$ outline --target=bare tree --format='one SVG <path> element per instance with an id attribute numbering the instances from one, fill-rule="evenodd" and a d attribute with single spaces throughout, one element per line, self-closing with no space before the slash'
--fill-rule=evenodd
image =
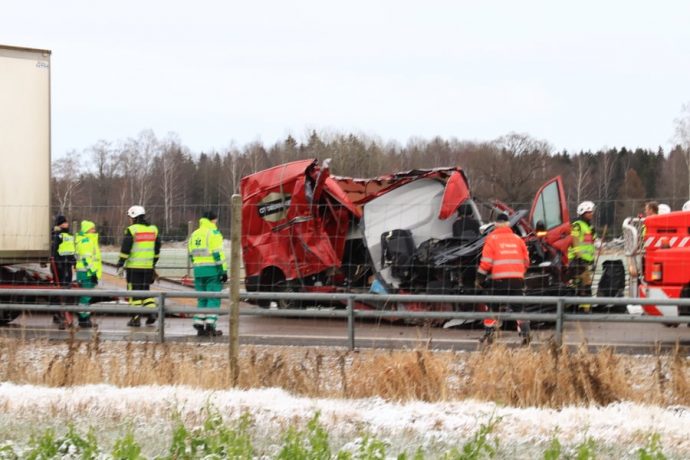
<path id="1" fill-rule="evenodd" d="M 492 165 L 491 175 L 493 180 L 502 190 L 502 196 L 496 196 L 512 204 L 526 205 L 539 185 L 543 182 L 546 170 L 545 163 L 549 156 L 551 148 L 547 141 L 532 138 L 527 134 L 510 133 L 493 141 L 492 145 L 500 154 L 495 160 L 499 163 Z"/>
<path id="2" fill-rule="evenodd" d="M 135 139 L 131 138 L 126 141 L 119 157 L 121 171 L 127 182 L 128 187 L 123 192 L 123 203 L 127 197 L 130 204 L 139 204 L 143 206 L 147 204 L 151 191 L 153 185 L 149 179 L 149 173 L 155 157 L 159 151 L 160 145 L 152 130 L 145 130 L 140 133 L 138 138 Z"/>
<path id="3" fill-rule="evenodd" d="M 242 155 L 246 156 L 249 161 L 251 172 L 256 172 L 264 169 L 270 166 L 270 162 L 266 150 L 261 142 L 253 142 L 246 146 Z"/>
<path id="4" fill-rule="evenodd" d="M 674 120 L 675 126 L 675 139 L 682 149 L 689 177 L 690 175 L 690 102 L 683 104 L 680 116 Z M 688 198 L 690 198 L 690 180 L 688 183 Z"/>
<path id="5" fill-rule="evenodd" d="M 603 152 L 599 157 L 598 173 L 599 195 L 599 200 L 610 200 L 610 187 L 615 170 L 616 162 L 617 161 L 615 153 L 609 151 L 607 152 Z"/>
<path id="6" fill-rule="evenodd" d="M 241 178 L 248 173 L 247 163 L 242 158 L 236 147 L 232 146 L 222 155 L 223 160 L 224 180 L 222 180 L 220 186 L 227 198 L 228 197 L 235 193 L 239 193 L 239 189 Z"/>
<path id="7" fill-rule="evenodd" d="M 173 207 L 176 202 L 181 184 L 179 184 L 179 170 L 181 166 L 182 158 L 182 153 L 179 140 L 176 136 L 171 136 L 166 140 L 162 155 L 155 157 L 158 159 L 160 170 L 159 182 L 163 197 L 163 218 L 165 231 L 169 234 L 173 221 Z"/>
<path id="8" fill-rule="evenodd" d="M 573 177 L 576 202 L 578 203 L 582 201 L 585 194 L 591 183 L 592 175 L 592 165 L 590 160 L 582 153 L 575 156 L 573 163 L 574 163 L 574 168 L 572 176 Z"/>
<path id="9" fill-rule="evenodd" d="M 80 154 L 73 150 L 64 157 L 54 161 L 52 165 L 53 180 L 53 192 L 56 199 L 60 214 L 71 216 L 73 209 L 73 201 L 75 193 L 77 192 L 81 182 L 80 167 L 81 169 L 81 159 Z"/>
<path id="10" fill-rule="evenodd" d="M 95 170 L 95 174 L 99 182 L 103 183 L 114 176 L 117 170 L 117 158 L 114 153 L 111 142 L 103 140 L 99 140 L 95 145 L 90 148 L 92 164 Z"/>

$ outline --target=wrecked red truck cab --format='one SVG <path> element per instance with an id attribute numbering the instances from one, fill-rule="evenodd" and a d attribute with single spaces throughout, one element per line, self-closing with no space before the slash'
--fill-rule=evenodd
<path id="1" fill-rule="evenodd" d="M 453 294 L 474 293 L 474 280 L 484 238 L 491 229 L 491 224 L 484 225 L 477 205 L 471 196 L 468 181 L 462 169 L 455 167 L 413 170 L 367 179 L 331 176 L 327 160 L 322 166 L 315 160 L 302 160 L 274 167 L 243 178 L 241 184 L 243 203 L 242 244 L 247 291 L 295 291 L 376 290 L 392 293 L 436 293 Z M 554 178 L 540 190 L 529 214 L 525 211 L 516 212 L 506 207 L 491 207 L 492 212 L 507 211 L 511 216 L 515 231 L 526 239 L 535 252 L 535 284 L 548 290 L 559 284 L 562 254 L 555 247 L 569 228 L 567 208 L 560 178 Z M 533 226 L 538 219 L 544 224 L 552 245 L 534 235 Z M 279 308 L 298 307 L 296 302 L 279 302 Z"/>
<path id="2" fill-rule="evenodd" d="M 302 160 L 281 165 L 244 177 L 241 181 L 241 193 L 243 198 L 242 219 L 242 246 L 247 289 L 251 291 L 278 291 L 289 290 L 293 280 L 300 280 L 300 284 L 323 285 L 341 265 L 345 244 L 345 239 L 352 219 L 359 216 L 360 212 L 329 177 L 328 168 L 318 168 L 316 160 Z"/>

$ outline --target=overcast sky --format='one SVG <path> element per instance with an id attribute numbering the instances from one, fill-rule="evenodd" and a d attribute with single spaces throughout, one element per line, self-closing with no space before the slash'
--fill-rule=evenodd
<path id="1" fill-rule="evenodd" d="M 52 49 L 52 127 L 53 157 L 59 157 L 71 149 L 82 151 L 101 139 L 115 141 L 137 136 L 143 129 L 153 129 L 160 138 L 173 131 L 194 152 L 217 150 L 258 140 L 269 145 L 291 134 L 301 141 L 310 129 L 361 133 L 405 144 L 409 138 L 441 136 L 469 140 L 489 140 L 510 132 L 524 132 L 568 151 L 618 146 L 655 148 L 671 146 L 674 119 L 680 115 L 682 103 L 690 101 L 690 1 L 605 1 L 363 1 L 357 0 L 221 1 L 121 0 L 115 1 L 26 1 L 4 3 L 0 15 L 0 44 Z"/>

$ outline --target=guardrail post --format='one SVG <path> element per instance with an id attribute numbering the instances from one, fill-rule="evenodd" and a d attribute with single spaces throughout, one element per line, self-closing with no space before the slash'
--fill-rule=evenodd
<path id="1" fill-rule="evenodd" d="M 240 300 L 239 295 L 240 279 L 241 275 L 240 270 L 241 244 L 241 196 L 235 193 L 231 199 L 232 218 L 231 223 L 231 243 L 230 266 L 230 284 L 229 288 L 230 304 L 229 343 L 229 359 L 230 381 L 232 386 L 237 386 L 239 378 L 239 308 Z"/>
<path id="2" fill-rule="evenodd" d="M 158 330 L 159 336 L 159 342 L 164 344 L 165 338 L 165 323 L 164 325 L 165 317 L 165 302 L 166 296 L 165 292 L 161 292 L 158 297 L 158 316 L 159 326 Z"/>
<path id="3" fill-rule="evenodd" d="M 563 298 L 557 298 L 557 309 L 556 313 L 557 313 L 556 323 L 555 340 L 557 345 L 562 345 L 563 335 L 564 311 L 564 305 L 565 303 Z"/>
<path id="4" fill-rule="evenodd" d="M 190 220 L 189 220 L 187 224 L 187 239 L 188 241 L 195 229 L 194 226 L 194 221 Z M 186 257 L 186 274 L 187 278 L 191 278 L 191 262 L 190 257 Z"/>
<path id="5" fill-rule="evenodd" d="M 354 301 L 352 296 L 347 299 L 347 307 L 348 319 L 347 323 L 348 333 L 348 344 L 350 351 L 354 350 L 355 346 L 354 320 Z"/>

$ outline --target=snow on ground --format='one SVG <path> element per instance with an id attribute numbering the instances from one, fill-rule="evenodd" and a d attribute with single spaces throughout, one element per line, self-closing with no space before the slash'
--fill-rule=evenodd
<path id="1" fill-rule="evenodd" d="M 636 458 L 636 449 L 647 444 L 650 434 L 660 434 L 664 453 L 671 458 L 690 458 L 690 411 L 685 407 L 664 408 L 626 403 L 619 403 L 604 407 L 553 409 L 518 409 L 485 402 L 469 401 L 441 403 L 395 403 L 376 398 L 356 400 L 330 399 L 312 399 L 293 396 L 280 389 L 210 391 L 178 386 L 151 386 L 120 388 L 107 385 L 95 385 L 65 388 L 52 388 L 2 383 L 0 387 L 0 440 L 19 440 L 48 427 L 64 427 L 69 422 L 84 430 L 93 427 L 105 446 L 122 436 L 130 426 L 147 455 L 161 454 L 169 445 L 173 415 L 176 411 L 188 427 L 199 425 L 204 418 L 204 407 L 213 406 L 230 421 L 249 411 L 255 421 L 253 432 L 264 452 L 274 452 L 281 443 L 281 433 L 292 424 L 300 427 L 318 411 L 336 450 L 365 433 L 388 442 L 390 455 L 404 450 L 411 454 L 421 445 L 430 455 L 463 446 L 482 425 L 493 419 L 499 420 L 495 433 L 500 442 L 501 458 L 523 458 L 540 457 L 553 438 L 557 437 L 564 446 L 576 446 L 590 436 L 609 453 L 605 458 Z"/>

